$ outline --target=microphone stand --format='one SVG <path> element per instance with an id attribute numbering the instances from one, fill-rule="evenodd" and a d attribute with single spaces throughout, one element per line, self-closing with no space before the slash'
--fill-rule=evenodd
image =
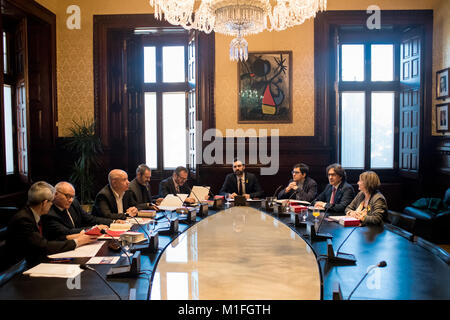
<path id="1" fill-rule="evenodd" d="M 127 257 L 129 261 L 129 265 L 113 267 L 107 272 L 107 277 L 117 277 L 121 278 L 126 277 L 135 277 L 139 274 L 140 270 L 140 251 L 136 251 L 131 258 L 125 251 L 119 241 L 118 241 L 110 234 L 106 230 L 102 229 L 100 232 L 108 235 L 118 244 L 121 250 Z"/>
<path id="2" fill-rule="evenodd" d="M 123 300 L 122 299 L 115 289 L 113 289 L 111 285 L 99 274 L 97 270 L 85 264 L 81 264 L 80 267 L 80 268 L 84 270 L 88 270 L 94 272 L 113 292 L 118 298 L 119 300 Z"/>
<path id="3" fill-rule="evenodd" d="M 289 202 L 292 198 L 292 197 L 298 193 L 299 189 L 298 189 L 294 191 L 286 201 L 286 206 L 282 204 L 279 206 L 274 207 L 274 213 L 277 213 L 279 215 L 283 213 L 286 213 L 284 209 L 287 207 L 285 206 L 290 207 Z M 275 209 L 276 207 L 276 211 Z"/>
<path id="4" fill-rule="evenodd" d="M 356 264 L 356 259 L 354 255 L 353 254 L 343 253 L 339 252 L 340 249 L 350 236 L 358 227 L 354 227 L 353 229 L 344 240 L 339 247 L 335 255 L 331 239 L 327 239 L 327 255 L 320 255 L 317 259 L 326 258 L 328 263 L 330 263 L 334 265 L 347 265 Z"/>
<path id="5" fill-rule="evenodd" d="M 198 202 L 198 214 L 200 217 L 204 217 L 208 215 L 208 204 L 204 205 L 202 202 L 189 186 L 186 184 L 191 193 L 194 195 Z M 195 221 L 195 216 L 193 217 L 191 216 L 189 220 L 194 221 Z M 209 192 L 209 189 L 208 190 Z"/>
<path id="6" fill-rule="evenodd" d="M 154 252 L 158 251 L 159 242 L 159 238 L 157 230 L 155 233 L 154 228 L 151 232 L 151 236 L 145 229 L 144 226 L 142 226 L 134 216 L 129 216 L 137 223 L 147 236 L 148 238 L 148 245 L 143 244 L 139 245 L 134 244 L 132 249 L 129 250 L 132 252 L 136 252 L 134 251 L 140 250 L 144 252 L 147 248 L 149 251 L 154 253 Z M 156 225 L 158 221 L 154 220 L 154 225 Z"/>
<path id="7" fill-rule="evenodd" d="M 312 240 L 321 240 L 332 239 L 333 237 L 331 234 L 327 233 L 319 233 L 320 228 L 328 212 L 328 208 L 327 208 L 324 213 L 322 218 L 318 225 L 317 230 L 315 229 L 315 225 L 310 223 L 307 223 L 307 232 L 306 236 L 307 236 Z"/>
<path id="8" fill-rule="evenodd" d="M 374 269 L 379 267 L 381 268 L 386 267 L 387 263 L 385 261 L 381 261 L 376 265 L 370 266 L 367 271 L 359 282 L 356 286 L 352 291 L 348 297 L 347 300 L 350 300 L 351 297 L 356 290 L 360 285 L 362 282 L 370 272 Z"/>

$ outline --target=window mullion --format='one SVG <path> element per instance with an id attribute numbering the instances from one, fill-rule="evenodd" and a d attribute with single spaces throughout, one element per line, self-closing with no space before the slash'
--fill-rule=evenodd
<path id="1" fill-rule="evenodd" d="M 364 83 L 366 84 L 365 97 L 365 151 L 364 164 L 365 170 L 370 169 L 371 163 L 370 165 L 371 156 L 370 158 L 371 152 L 371 92 L 370 88 L 371 80 L 371 63 L 372 59 L 371 54 L 371 44 L 365 44 L 365 79 Z"/>

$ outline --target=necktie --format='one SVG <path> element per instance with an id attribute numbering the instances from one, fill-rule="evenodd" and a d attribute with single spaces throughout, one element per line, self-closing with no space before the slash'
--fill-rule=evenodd
<path id="1" fill-rule="evenodd" d="M 334 204 L 335 199 L 336 189 L 337 188 L 333 187 L 332 194 L 330 200 L 330 204 Z"/>
<path id="2" fill-rule="evenodd" d="M 239 178 L 239 195 L 243 195 L 243 189 L 242 178 Z"/>
<path id="3" fill-rule="evenodd" d="M 43 235 L 42 228 L 42 221 L 40 220 L 38 224 L 39 234 L 40 232 L 41 236 Z"/>

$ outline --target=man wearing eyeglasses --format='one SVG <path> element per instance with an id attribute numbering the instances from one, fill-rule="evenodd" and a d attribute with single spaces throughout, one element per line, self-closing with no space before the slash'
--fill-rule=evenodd
<path id="1" fill-rule="evenodd" d="M 245 165 L 239 159 L 235 159 L 233 163 L 233 173 L 228 174 L 225 179 L 224 183 L 220 191 L 220 194 L 233 199 L 237 195 L 243 195 L 246 199 L 253 198 L 260 198 L 265 194 L 261 187 L 256 176 L 256 175 L 245 171 Z"/>
<path id="2" fill-rule="evenodd" d="M 328 210 L 330 215 L 345 215 L 345 209 L 352 201 L 355 195 L 353 187 L 348 183 L 346 181 L 346 174 L 344 168 L 338 163 L 327 166 L 326 170 L 329 183 L 324 190 L 317 198 L 314 207 Z"/>
<path id="3" fill-rule="evenodd" d="M 16 263 L 25 257 L 27 263 L 27 267 L 31 267 L 46 260 L 48 255 L 73 250 L 77 247 L 91 243 L 95 241 L 97 237 L 83 234 L 77 236 L 70 240 L 56 241 L 48 240 L 43 235 L 43 231 L 42 218 L 47 215 L 53 203 L 55 192 L 55 188 L 43 180 L 33 184 L 28 191 L 28 198 L 27 205 L 13 216 L 10 220 L 8 224 L 6 240 L 6 247 L 7 259 L 10 265 Z"/>
<path id="4" fill-rule="evenodd" d="M 160 182 L 159 187 L 159 197 L 163 198 L 170 194 L 190 194 L 190 189 L 186 183 L 188 179 L 188 170 L 182 166 L 178 166 L 173 172 L 172 176 L 165 179 Z M 185 202 L 190 203 L 194 203 L 196 199 L 190 198 L 186 198 Z"/>
<path id="5" fill-rule="evenodd" d="M 138 213 L 138 209 L 133 206 L 128 208 L 128 201 L 124 196 L 129 187 L 128 175 L 125 171 L 118 169 L 112 169 L 108 175 L 108 180 L 109 184 L 102 188 L 96 196 L 92 213 L 94 216 L 107 218 L 115 220 L 119 219 L 124 220 L 129 216 L 135 217 Z"/>
<path id="6" fill-rule="evenodd" d="M 84 228 L 91 227 L 96 225 L 101 229 L 107 229 L 113 221 L 112 219 L 108 218 L 97 217 L 87 213 L 83 210 L 80 204 L 75 197 L 75 188 L 68 182 L 63 181 L 55 185 L 55 195 L 52 206 L 48 214 L 43 217 L 43 228 L 44 236 L 49 240 L 69 240 L 75 238 L 79 235 L 84 234 Z"/>
<path id="7" fill-rule="evenodd" d="M 280 191 L 278 195 L 278 199 L 287 199 L 293 197 L 293 193 L 296 192 L 295 198 L 293 199 L 310 202 L 313 201 L 317 194 L 317 183 L 313 179 L 308 176 L 309 171 L 309 167 L 303 163 L 295 164 L 292 171 L 292 178 L 289 182 L 288 186 L 284 189 Z"/>

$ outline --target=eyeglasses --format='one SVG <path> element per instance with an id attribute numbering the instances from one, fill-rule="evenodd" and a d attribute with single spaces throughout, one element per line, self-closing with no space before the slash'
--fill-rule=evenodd
<path id="1" fill-rule="evenodd" d="M 181 177 L 178 173 L 177 176 L 180 180 L 180 181 L 184 181 L 188 180 L 188 177 Z"/>
<path id="2" fill-rule="evenodd" d="M 60 191 L 56 191 L 59 193 L 65 196 L 67 200 L 70 200 L 75 198 L 75 195 L 64 193 Z"/>
<path id="3" fill-rule="evenodd" d="M 302 172 L 298 171 L 293 171 L 290 173 L 295 174 L 299 174 Z"/>

